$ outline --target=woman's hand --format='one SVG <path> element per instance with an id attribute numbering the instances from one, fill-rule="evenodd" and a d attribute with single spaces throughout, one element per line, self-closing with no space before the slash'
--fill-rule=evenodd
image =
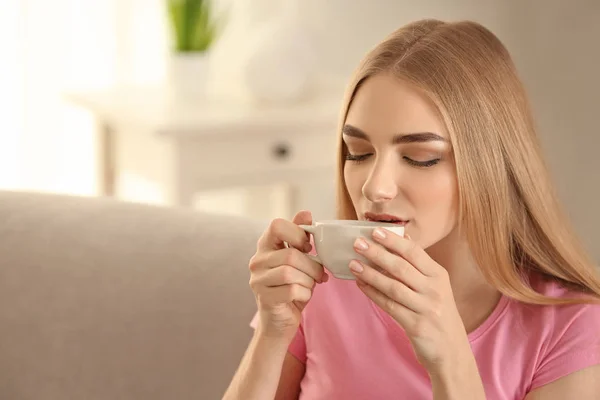
<path id="1" fill-rule="evenodd" d="M 311 250 L 309 235 L 297 225 L 304 224 L 312 225 L 312 217 L 309 211 L 301 211 L 294 217 L 293 221 L 274 219 L 258 241 L 257 251 L 250 261 L 249 268 L 251 273 L 250 285 L 255 295 L 258 307 L 260 319 L 258 328 L 262 334 L 272 337 L 277 337 L 291 340 L 297 331 L 300 321 L 302 311 L 311 297 L 315 284 L 327 281 L 328 277 L 320 264 L 312 260 L 305 254 Z M 289 243 L 289 248 L 284 245 Z"/>
<path id="2" fill-rule="evenodd" d="M 351 262 L 350 267 L 357 278 L 357 285 L 364 293 L 401 325 L 409 338 L 421 364 L 432 374 L 449 367 L 458 358 L 464 359 L 464 352 L 468 351 L 472 355 L 466 332 L 454 300 L 447 271 L 428 256 L 428 254 L 413 241 L 383 229 L 374 229 L 372 240 L 360 238 L 355 243 L 355 250 L 379 268 L 379 270 L 361 263 L 357 259 Z"/>

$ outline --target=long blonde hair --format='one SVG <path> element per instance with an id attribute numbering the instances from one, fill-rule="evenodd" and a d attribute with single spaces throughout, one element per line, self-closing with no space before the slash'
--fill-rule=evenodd
<path id="1" fill-rule="evenodd" d="M 418 87 L 435 103 L 445 123 L 453 146 L 459 192 L 459 229 L 465 234 L 476 261 L 487 281 L 504 294 L 514 299 L 530 304 L 568 304 L 600 301 L 600 277 L 562 212 L 542 155 L 526 94 L 507 49 L 494 34 L 479 24 L 468 21 L 449 23 L 436 20 L 422 20 L 410 24 L 395 31 L 366 55 L 348 86 L 338 128 L 338 219 L 354 219 L 358 218 L 345 185 L 343 171 L 347 149 L 342 140 L 341 131 L 355 93 L 369 77 L 379 73 L 389 73 Z M 533 272 L 588 295 L 558 299 L 545 296 L 535 291 L 527 279 Z"/>

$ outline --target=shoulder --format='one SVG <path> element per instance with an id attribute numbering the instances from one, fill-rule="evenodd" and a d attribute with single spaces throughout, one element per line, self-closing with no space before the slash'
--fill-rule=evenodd
<path id="1" fill-rule="evenodd" d="M 522 324 L 526 325 L 527 331 L 540 331 L 544 333 L 546 340 L 557 340 L 566 335 L 584 335 L 591 331 L 600 339 L 600 303 L 585 302 L 565 305 L 548 305 L 542 306 L 525 304 L 518 302 L 513 303 L 513 312 L 519 315 Z M 534 290 L 549 297 L 558 298 L 584 298 L 585 294 L 572 290 L 556 281 L 548 280 L 537 277 L 531 281 L 531 285 Z"/>
<path id="2" fill-rule="evenodd" d="M 578 321 L 585 321 L 585 323 L 600 327 L 600 303 L 585 302 L 585 294 L 574 290 L 554 280 L 544 279 L 538 277 L 531 282 L 533 289 L 540 293 L 553 298 L 566 299 L 579 298 L 583 300 L 582 303 L 565 305 L 538 306 L 540 316 L 550 320 L 544 322 L 554 322 L 554 328 L 567 328 L 572 324 Z"/>
<path id="3" fill-rule="evenodd" d="M 600 304 L 586 303 L 565 305 L 535 306 L 514 302 L 513 311 L 519 320 L 519 324 L 523 328 L 528 340 L 535 342 L 537 348 L 535 373 L 532 384 L 533 388 L 538 387 L 564 376 L 587 367 L 600 364 Z M 530 282 L 535 290 L 550 297 L 563 298 L 584 297 L 584 295 L 566 287 L 555 281 L 545 280 L 538 278 Z"/>

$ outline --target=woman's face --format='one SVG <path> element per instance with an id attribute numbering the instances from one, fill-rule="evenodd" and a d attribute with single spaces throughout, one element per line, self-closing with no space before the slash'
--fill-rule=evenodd
<path id="1" fill-rule="evenodd" d="M 451 146 L 445 126 L 432 102 L 416 88 L 387 74 L 378 74 L 367 79 L 356 94 L 349 110 L 343 131 L 343 139 L 349 152 L 344 167 L 345 182 L 358 217 L 362 220 L 393 220 L 406 226 L 406 233 L 424 248 L 432 246 L 450 234 L 456 226 L 458 209 L 458 194 L 455 168 Z"/>

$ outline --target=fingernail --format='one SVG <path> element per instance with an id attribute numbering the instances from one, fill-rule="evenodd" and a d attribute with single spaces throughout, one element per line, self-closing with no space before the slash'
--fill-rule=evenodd
<path id="1" fill-rule="evenodd" d="M 349 263 L 349 267 L 352 272 L 359 273 L 363 272 L 364 268 L 363 267 L 358 261 L 354 260 L 353 260 Z"/>
<path id="2" fill-rule="evenodd" d="M 304 252 L 308 253 L 309 252 L 312 250 L 312 245 L 310 243 L 306 243 L 303 248 Z"/>
<path id="3" fill-rule="evenodd" d="M 322 282 L 327 282 L 329 279 L 329 275 L 325 273 L 324 273 L 322 277 Z"/>
<path id="4" fill-rule="evenodd" d="M 354 242 L 355 247 L 361 250 L 366 250 L 368 249 L 368 245 L 366 241 L 360 238 L 358 238 L 357 240 L 356 238 L 355 244 Z"/>
<path id="5" fill-rule="evenodd" d="M 386 238 L 386 234 L 383 228 L 376 228 L 375 230 L 374 228 L 373 235 L 374 237 L 380 239 L 384 239 Z"/>

